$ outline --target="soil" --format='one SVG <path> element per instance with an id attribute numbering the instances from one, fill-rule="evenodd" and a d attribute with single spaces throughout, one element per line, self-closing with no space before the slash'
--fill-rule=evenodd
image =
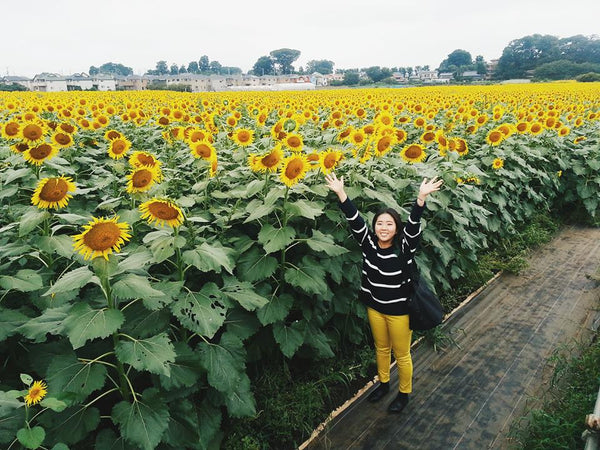
<path id="1" fill-rule="evenodd" d="M 511 443 L 508 433 L 511 423 L 521 417 L 525 408 L 532 402 L 551 374 L 547 360 L 560 345 L 589 338 L 600 322 L 600 287 L 594 277 L 600 267 L 600 229 L 569 226 L 560 231 L 552 241 L 533 253 L 529 259 L 529 268 L 519 275 L 502 274 L 444 323 L 443 330 L 451 335 L 457 344 L 436 353 L 430 345 L 421 344 L 413 351 L 414 373 L 413 390 L 408 407 L 399 415 L 387 414 L 387 405 L 394 399 L 398 377 L 393 369 L 390 394 L 378 404 L 367 403 L 366 398 L 374 387 L 369 385 L 311 440 L 302 447 L 310 449 L 456 449 L 511 448 Z"/>

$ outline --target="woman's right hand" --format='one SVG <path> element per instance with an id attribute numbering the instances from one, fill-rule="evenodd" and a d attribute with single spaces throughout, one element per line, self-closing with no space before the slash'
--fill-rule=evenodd
<path id="1" fill-rule="evenodd" d="M 331 190 L 337 194 L 339 199 L 342 203 L 346 200 L 347 196 L 344 190 L 344 181 L 343 176 L 338 179 L 335 173 L 331 171 L 331 173 L 325 176 L 326 183 L 330 190 Z"/>

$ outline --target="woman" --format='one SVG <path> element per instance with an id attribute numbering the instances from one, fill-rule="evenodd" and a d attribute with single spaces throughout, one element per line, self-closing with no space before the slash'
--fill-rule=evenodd
<path id="1" fill-rule="evenodd" d="M 398 213 L 390 208 L 379 211 L 374 217 L 372 225 L 374 233 L 369 230 L 365 222 L 345 192 L 343 177 L 338 179 L 334 172 L 325 177 L 328 187 L 337 194 L 341 207 L 350 225 L 352 233 L 361 245 L 363 257 L 362 279 L 359 298 L 366 306 L 375 345 L 378 374 L 380 385 L 367 397 L 370 402 L 378 402 L 389 392 L 390 368 L 390 358 L 392 348 L 397 362 L 399 378 L 399 393 L 389 406 L 388 411 L 392 413 L 400 413 L 408 403 L 408 396 L 412 391 L 412 375 L 413 369 L 410 351 L 412 332 L 409 327 L 407 301 L 411 291 L 410 279 L 405 266 L 415 263 L 413 258 L 421 234 L 420 221 L 427 195 L 440 189 L 442 182 L 435 177 L 431 180 L 424 179 L 420 186 L 419 193 L 408 220 L 403 227 Z"/>

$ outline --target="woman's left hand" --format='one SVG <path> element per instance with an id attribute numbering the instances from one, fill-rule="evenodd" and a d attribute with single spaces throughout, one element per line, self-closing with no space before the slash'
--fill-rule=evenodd
<path id="1" fill-rule="evenodd" d="M 420 186 L 419 192 L 418 199 L 424 202 L 427 196 L 433 192 L 438 191 L 443 183 L 443 180 L 438 180 L 437 176 L 432 179 L 428 181 L 428 179 L 424 178 Z"/>

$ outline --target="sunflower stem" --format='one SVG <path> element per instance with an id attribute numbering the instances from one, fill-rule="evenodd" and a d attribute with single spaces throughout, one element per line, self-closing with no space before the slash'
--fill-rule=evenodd
<path id="1" fill-rule="evenodd" d="M 179 235 L 179 229 L 180 228 L 176 227 L 172 230 L 174 230 L 175 242 L 176 264 L 178 273 L 178 281 L 183 281 L 184 276 L 183 263 L 182 264 L 181 250 L 178 245 L 177 243 L 177 239 Z"/>
<path id="2" fill-rule="evenodd" d="M 286 258 L 286 248 L 281 249 L 280 266 L 280 277 L 279 284 L 283 292 L 284 278 L 284 274 Z M 290 188 L 286 185 L 286 189 L 283 202 L 282 209 L 282 229 L 286 227 L 288 219 L 287 208 L 286 210 L 288 196 Z"/>

